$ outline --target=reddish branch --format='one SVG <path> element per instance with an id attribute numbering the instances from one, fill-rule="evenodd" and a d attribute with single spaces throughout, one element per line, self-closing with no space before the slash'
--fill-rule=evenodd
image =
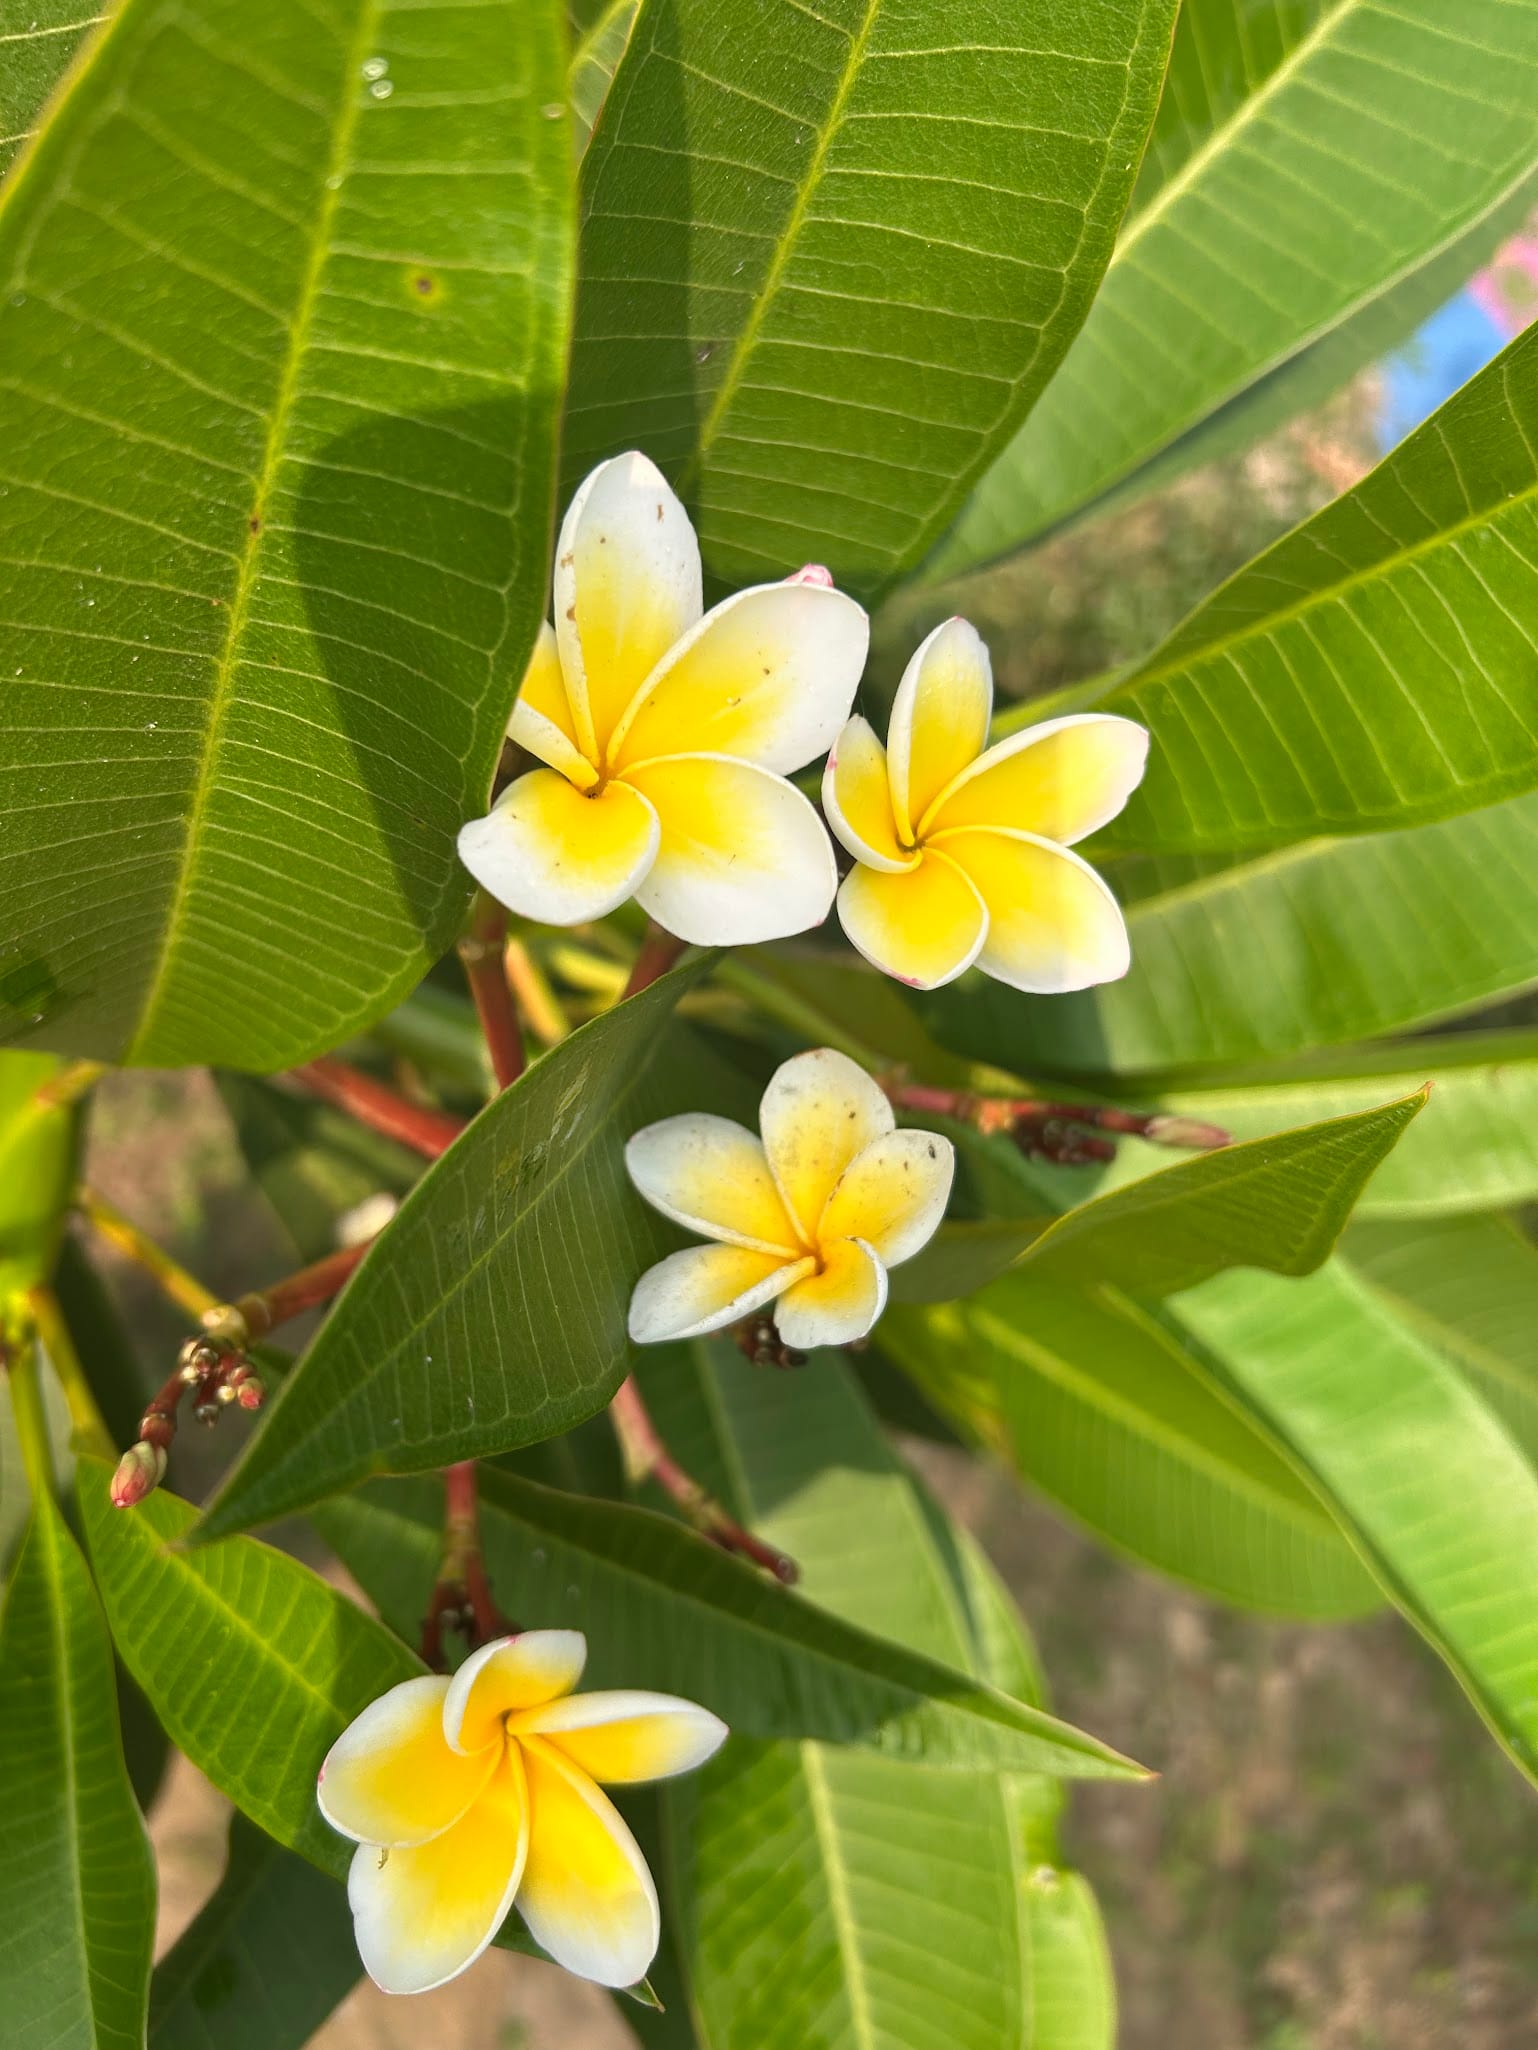
<path id="1" fill-rule="evenodd" d="M 1007 1134 L 1025 1151 L 1066 1165 L 1114 1158 L 1114 1141 L 1093 1135 L 1099 1133 L 1135 1136 L 1155 1145 L 1208 1151 L 1231 1144 L 1231 1134 L 1216 1125 L 1171 1113 L 1140 1114 L 1108 1105 L 1062 1103 L 1033 1099 L 1016 1099 L 891 1080 L 883 1085 L 895 1108 L 916 1113 L 947 1116 L 969 1124 L 984 1135 Z"/>
<path id="2" fill-rule="evenodd" d="M 290 1080 L 353 1117 L 357 1122 L 402 1144 L 431 1160 L 445 1152 L 464 1128 L 461 1120 L 442 1112 L 415 1105 L 373 1077 L 328 1055 L 288 1072 Z"/>
<path id="3" fill-rule="evenodd" d="M 495 1608 L 481 1550 L 475 1460 L 452 1464 L 444 1470 L 445 1504 L 444 1546 L 439 1571 L 422 1628 L 421 1651 L 425 1663 L 435 1670 L 444 1670 L 443 1636 L 451 1630 L 463 1637 L 471 1651 L 497 1637 L 514 1634 L 513 1627 Z"/>
<path id="4" fill-rule="evenodd" d="M 622 1446 L 628 1475 L 634 1484 L 652 1478 L 666 1492 L 696 1529 L 723 1549 L 749 1559 L 788 1586 L 800 1578 L 795 1562 L 745 1529 L 674 1459 L 654 1422 L 634 1379 L 626 1378 L 610 1404 L 610 1413 Z"/>
<path id="5" fill-rule="evenodd" d="M 523 1074 L 525 1057 L 521 1031 L 502 957 L 508 917 L 503 907 L 483 891 L 478 894 L 469 927 L 458 948 L 480 1021 L 498 1088 L 506 1088 Z"/>
<path id="6" fill-rule="evenodd" d="M 656 981 L 674 965 L 684 951 L 686 943 L 667 931 L 654 920 L 649 922 L 647 932 L 633 964 L 629 978 L 622 993 L 622 997 L 633 996 Z"/>

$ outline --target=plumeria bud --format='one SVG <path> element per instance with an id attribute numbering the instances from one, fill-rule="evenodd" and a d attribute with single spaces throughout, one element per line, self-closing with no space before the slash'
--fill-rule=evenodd
<path id="1" fill-rule="evenodd" d="M 250 1343 L 250 1334 L 245 1317 L 237 1306 L 224 1303 L 205 1313 L 202 1320 L 207 1337 L 214 1345 L 240 1350 Z"/>
<path id="2" fill-rule="evenodd" d="M 823 588 L 832 588 L 834 581 L 832 574 L 826 567 L 818 564 L 807 564 L 784 580 L 788 584 L 794 586 L 802 585 Z"/>
<path id="3" fill-rule="evenodd" d="M 115 1507 L 124 1508 L 132 1506 L 143 1499 L 158 1486 L 166 1471 L 167 1461 L 164 1449 L 141 1440 L 124 1453 L 114 1474 L 110 1489 L 110 1498 Z"/>
<path id="4" fill-rule="evenodd" d="M 265 1400 L 265 1386 L 259 1377 L 249 1372 L 237 1387 L 236 1394 L 240 1406 L 249 1411 L 259 1408 Z"/>
<path id="5" fill-rule="evenodd" d="M 1143 1135 L 1150 1142 L 1164 1146 L 1208 1150 L 1226 1147 L 1232 1143 L 1232 1133 L 1212 1123 L 1177 1115 L 1158 1115 L 1149 1120 Z"/>

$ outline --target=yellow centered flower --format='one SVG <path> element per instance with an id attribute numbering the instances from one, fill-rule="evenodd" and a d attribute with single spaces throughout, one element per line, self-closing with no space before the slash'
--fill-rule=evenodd
<path id="1" fill-rule="evenodd" d="M 477 881 L 511 910 L 542 922 L 565 926 L 604 915 L 632 896 L 670 932 L 693 944 L 748 943 L 805 931 L 828 915 L 837 881 L 833 850 L 815 808 L 784 778 L 826 753 L 851 707 L 868 646 L 867 615 L 818 568 L 735 594 L 702 617 L 701 554 L 686 512 L 652 462 L 634 452 L 600 465 L 579 488 L 562 525 L 553 580 L 555 625 L 543 628 L 508 728 L 511 739 L 548 765 L 519 778 L 459 836 L 460 857 Z"/>
<path id="2" fill-rule="evenodd" d="M 943 1217 L 955 1169 L 951 1142 L 930 1132 L 896 1129 L 891 1104 L 876 1083 L 846 1056 L 825 1047 L 796 1056 L 777 1069 L 761 1101 L 761 1140 L 729 1119 L 702 1112 L 672 1117 L 638 1131 L 626 1148 L 626 1166 L 639 1193 L 662 1214 L 716 1242 L 679 1251 L 645 1272 L 634 1291 L 629 1316 L 630 1337 L 641 1344 L 683 1339 L 727 1326 L 775 1301 L 775 1322 L 786 1345 L 802 1350 L 848 1343 L 870 1331 L 886 1306 L 887 1269 L 909 1258 L 929 1240 Z"/>
<path id="3" fill-rule="evenodd" d="M 422 1993 L 457 1976 L 486 1949 L 514 1902 L 537 1943 L 565 1969 L 606 1986 L 629 1986 L 645 1976 L 660 1940 L 658 1904 L 652 1877 L 631 1833 L 598 1783 L 622 1784 L 670 1776 L 696 1767 L 715 1752 L 728 1731 L 704 1709 L 671 1696 L 629 1690 L 572 1695 L 586 1659 L 585 1639 L 577 1631 L 541 1630 L 494 1641 L 473 1654 L 452 1678 L 424 1676 L 401 1683 L 370 1705 L 336 1741 L 320 1770 L 317 1800 L 328 1823 L 358 1844 L 347 1887 L 361 1959 L 370 1976 L 386 1993 Z"/>
<path id="4" fill-rule="evenodd" d="M 986 973 L 1027 993 L 1056 994 L 1114 980 L 1127 973 L 1130 956 L 1125 924 L 1107 884 L 1069 847 L 1118 815 L 1142 777 L 1148 748 L 1146 729 L 1122 718 L 1093 712 L 1056 718 L 985 747 L 992 713 L 992 677 L 987 647 L 969 622 L 954 617 L 930 633 L 910 661 L 894 699 L 886 749 L 863 717 L 848 721 L 826 766 L 822 801 L 833 830 L 858 864 L 838 891 L 839 916 L 849 940 L 872 964 L 910 986 L 927 990 L 951 981 L 975 963 Z"/>

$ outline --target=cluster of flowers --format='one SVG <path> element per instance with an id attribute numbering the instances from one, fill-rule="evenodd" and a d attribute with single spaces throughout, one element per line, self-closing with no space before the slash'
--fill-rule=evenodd
<path id="1" fill-rule="evenodd" d="M 1055 994 L 1120 977 L 1129 965 L 1126 930 L 1111 891 L 1071 847 L 1119 812 L 1144 772 L 1147 733 L 1119 717 L 1088 713 L 1049 720 L 988 748 L 993 691 L 987 647 L 964 619 L 947 620 L 918 647 L 896 691 L 886 745 L 852 706 L 869 647 L 867 615 L 816 566 L 703 609 L 700 550 L 684 509 L 650 461 L 634 453 L 599 466 L 577 492 L 561 530 L 554 576 L 555 625 L 544 627 L 508 730 L 543 766 L 518 777 L 460 837 L 460 856 L 477 882 L 517 914 L 560 926 L 602 917 L 632 897 L 670 933 L 694 945 L 752 944 L 811 929 L 837 904 L 847 937 L 876 968 L 926 990 L 977 967 L 1024 991 Z M 649 1969 L 659 1938 L 656 1888 L 634 1838 L 600 1786 L 662 1777 L 703 1764 L 727 1733 L 708 1711 L 667 1695 L 573 1692 L 587 1653 L 579 1633 L 537 1629 L 481 1647 L 452 1677 L 408 1680 L 370 1706 L 337 1741 L 321 1770 L 321 1809 L 357 1845 L 348 1886 L 361 1956 L 386 1991 L 421 1992 L 459 1974 L 487 1947 L 515 1900 L 535 1940 L 566 1969 L 609 1986 L 633 1985 Z M 885 1307 L 888 1268 L 914 1255 L 938 1228 L 952 1189 L 954 1150 L 941 1135 L 897 1128 L 888 1096 L 852 1060 L 823 1047 L 786 1061 L 764 1092 L 759 1136 L 711 1113 L 671 1117 L 634 1135 L 625 1155 L 634 1186 L 660 1212 L 709 1241 L 674 1253 L 641 1276 L 630 1305 L 630 1337 L 641 1344 L 690 1338 L 738 1322 L 771 1304 L 781 1339 L 796 1350 L 848 1343 L 869 1331 Z M 822 808 L 854 864 L 842 884 L 823 818 L 787 778 L 823 756 Z"/>

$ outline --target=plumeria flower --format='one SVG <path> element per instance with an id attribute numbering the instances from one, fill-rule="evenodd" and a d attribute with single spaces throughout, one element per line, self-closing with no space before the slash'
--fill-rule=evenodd
<path id="1" fill-rule="evenodd" d="M 875 966 L 916 989 L 947 984 L 975 962 L 985 973 L 1028 993 L 1054 994 L 1114 980 L 1126 973 L 1131 958 L 1125 924 L 1109 887 L 1070 847 L 1118 815 L 1142 777 L 1148 749 L 1147 730 L 1123 718 L 1090 712 L 1051 719 L 986 748 L 992 709 L 991 667 L 986 646 L 969 622 L 955 617 L 931 632 L 910 661 L 895 695 L 886 748 L 863 717 L 848 721 L 826 766 L 822 798 L 830 824 L 857 864 L 839 890 L 839 916 L 849 940 Z"/>
<path id="2" fill-rule="evenodd" d="M 784 778 L 825 753 L 847 716 L 865 660 L 869 628 L 865 612 L 818 567 L 732 595 L 702 617 L 701 555 L 688 515 L 655 466 L 635 452 L 599 465 L 579 488 L 562 525 L 554 574 L 555 627 L 544 626 L 510 722 L 509 737 L 547 765 L 519 778 L 458 837 L 461 859 L 478 882 L 511 910 L 548 924 L 569 925 L 604 915 L 632 897 L 669 932 L 693 944 L 751 943 L 807 930 L 828 915 L 837 881 L 833 850 L 816 809 Z"/>
<path id="3" fill-rule="evenodd" d="M 659 1945 L 659 1909 L 653 1880 L 634 1838 L 601 1786 L 667 1777 L 696 1767 L 715 1752 L 728 1732 L 715 1715 L 673 1696 L 629 1690 L 573 1695 L 586 1659 L 585 1637 L 568 1630 L 537 1630 L 492 1641 L 473 1654 L 451 1678 L 427 1675 L 398 1684 L 364 1710 L 334 1744 L 321 1769 L 317 1800 L 328 1823 L 358 1843 L 347 1886 L 359 1951 L 369 1974 L 386 1993 L 426 1992 L 463 1972 L 488 1946 L 514 1902 L 535 1941 L 566 1970 L 610 1987 L 630 1986 L 644 1977 Z"/>
<path id="4" fill-rule="evenodd" d="M 637 1190 L 658 1211 L 715 1242 L 675 1252 L 642 1275 L 630 1303 L 629 1334 L 639 1344 L 683 1339 L 725 1327 L 775 1301 L 775 1323 L 786 1346 L 799 1349 L 846 1344 L 870 1331 L 886 1306 L 887 1269 L 914 1255 L 930 1238 L 944 1215 L 954 1174 L 954 1149 L 945 1137 L 918 1130 L 897 1130 L 891 1104 L 877 1084 L 846 1056 L 825 1047 L 797 1055 L 777 1069 L 760 1103 L 761 1140 L 731 1120 L 705 1112 L 674 1116 L 640 1130 L 626 1146 L 626 1165 Z"/>

